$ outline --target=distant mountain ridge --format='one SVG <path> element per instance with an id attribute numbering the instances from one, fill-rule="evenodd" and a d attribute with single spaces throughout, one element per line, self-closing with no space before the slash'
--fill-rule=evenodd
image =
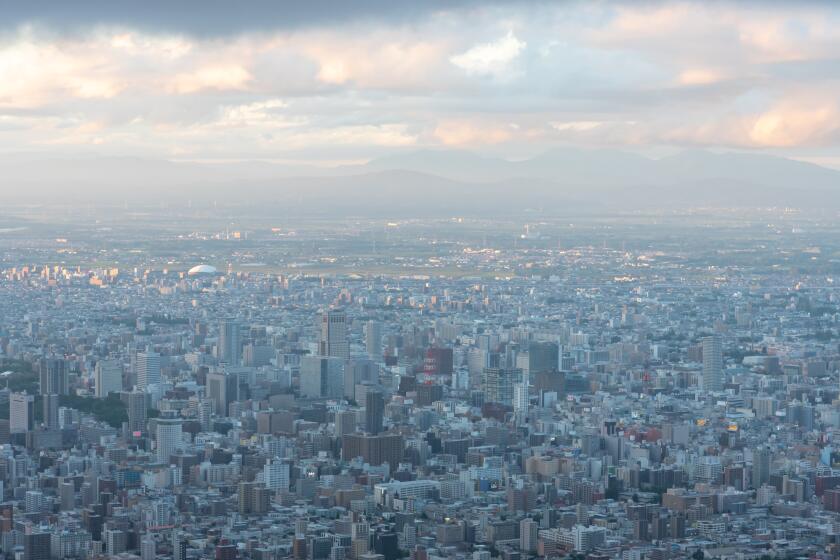
<path id="1" fill-rule="evenodd" d="M 358 211 L 373 213 L 396 211 L 497 212 L 530 211 L 553 212 L 580 209 L 646 209 L 700 206 L 782 206 L 840 210 L 840 171 L 774 156 L 744 153 L 717 153 L 701 150 L 690 150 L 658 160 L 616 150 L 590 150 L 562 148 L 519 162 L 459 151 L 425 150 L 380 157 L 364 164 L 328 168 L 260 162 L 200 163 L 134 158 L 0 158 L 0 189 L 11 202 L 172 201 L 249 201 L 331 213 Z"/>

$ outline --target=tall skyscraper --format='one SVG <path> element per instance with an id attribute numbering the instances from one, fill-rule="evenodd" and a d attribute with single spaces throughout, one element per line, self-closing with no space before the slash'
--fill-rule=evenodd
<path id="1" fill-rule="evenodd" d="M 377 435 L 383 430 L 384 406 L 384 398 L 381 391 L 374 389 L 368 389 L 366 396 L 365 409 L 365 430 L 372 435 Z"/>
<path id="2" fill-rule="evenodd" d="M 332 309 L 323 314 L 321 320 L 321 333 L 319 347 L 319 354 L 323 356 L 337 357 L 345 359 L 349 358 L 349 345 L 347 337 L 346 314 L 343 310 L 337 309 Z"/>
<path id="3" fill-rule="evenodd" d="M 128 411 L 128 427 L 130 432 L 145 432 L 146 428 L 147 412 L 148 408 L 147 401 L 147 397 L 144 392 L 134 391 L 135 392 L 123 393 Z"/>
<path id="4" fill-rule="evenodd" d="M 382 349 L 382 325 L 379 321 L 369 320 L 365 326 L 365 334 L 366 352 L 371 359 L 381 359 L 383 354 Z"/>
<path id="5" fill-rule="evenodd" d="M 547 371 L 551 372 L 559 369 L 559 348 L 557 344 L 553 342 L 542 342 L 534 341 L 529 344 L 528 351 L 528 373 L 533 374 Z"/>
<path id="6" fill-rule="evenodd" d="M 357 416 L 357 412 L 354 410 L 343 410 L 335 412 L 335 434 L 338 438 L 346 434 L 356 432 Z"/>
<path id="7" fill-rule="evenodd" d="M 524 382 L 514 384 L 513 405 L 516 420 L 518 424 L 523 424 L 528 417 L 529 409 L 529 389 L 528 384 Z"/>
<path id="8" fill-rule="evenodd" d="M 702 339 L 703 361 L 702 389 L 707 392 L 718 392 L 722 390 L 723 384 L 723 367 L 722 344 L 721 340 L 719 336 L 710 336 Z"/>
<path id="9" fill-rule="evenodd" d="M 344 393 L 344 360 L 335 357 L 317 356 L 302 356 L 300 364 L 300 387 L 302 395 L 311 398 L 341 398 Z"/>
<path id="10" fill-rule="evenodd" d="M 239 365 L 240 359 L 240 339 L 239 324 L 231 319 L 220 322 L 217 353 L 219 362 L 223 362 L 234 366 Z"/>
<path id="11" fill-rule="evenodd" d="M 141 541 L 140 552 L 141 560 L 155 560 L 156 556 L 156 543 L 154 539 L 151 535 L 146 535 Z"/>
<path id="12" fill-rule="evenodd" d="M 30 431 L 34 428 L 34 396 L 27 394 L 25 391 L 21 393 L 12 393 L 10 396 L 10 433 L 23 433 Z"/>
<path id="13" fill-rule="evenodd" d="M 181 448 L 183 440 L 182 431 L 182 419 L 175 417 L 161 417 L 157 419 L 157 427 L 156 431 L 157 441 L 157 457 L 158 461 L 165 464 L 169 463 L 171 455 L 176 451 Z"/>
<path id="14" fill-rule="evenodd" d="M 122 366 L 118 360 L 110 359 L 97 361 L 94 372 L 95 390 L 95 396 L 98 398 L 104 398 L 113 392 L 121 392 L 123 387 L 122 378 Z"/>
<path id="15" fill-rule="evenodd" d="M 521 381 L 522 377 L 522 370 L 517 368 L 486 367 L 483 371 L 482 388 L 485 394 L 485 401 L 500 403 L 506 405 L 512 405 L 514 393 L 513 388 L 516 383 Z"/>
<path id="16" fill-rule="evenodd" d="M 537 550 L 538 532 L 538 523 L 532 519 L 528 518 L 520 521 L 520 551 L 528 553 L 532 553 Z"/>
<path id="17" fill-rule="evenodd" d="M 40 395 L 51 394 L 64 395 L 68 394 L 67 369 L 66 362 L 63 358 L 50 357 L 41 360 L 39 364 L 40 390 Z"/>
<path id="18" fill-rule="evenodd" d="M 206 393 L 208 398 L 212 401 L 215 414 L 224 417 L 228 416 L 230 404 L 239 398 L 238 394 L 239 380 L 238 375 L 225 372 L 212 372 L 207 374 L 206 381 Z"/>
<path id="19" fill-rule="evenodd" d="M 59 395 L 55 394 L 46 394 L 42 396 L 43 418 L 43 423 L 47 428 L 52 430 L 59 429 Z"/>
<path id="20" fill-rule="evenodd" d="M 764 446 L 756 448 L 753 452 L 752 479 L 752 487 L 757 489 L 769 481 L 770 475 L 770 467 L 772 456 L 771 450 Z"/>
<path id="21" fill-rule="evenodd" d="M 51 532 L 36 530 L 22 535 L 24 547 L 23 556 L 24 560 L 49 560 L 51 556 Z"/>
<path id="22" fill-rule="evenodd" d="M 186 560 L 187 556 L 187 539 L 184 534 L 176 529 L 173 531 L 172 542 L 173 553 L 172 560 Z"/>
<path id="23" fill-rule="evenodd" d="M 286 462 L 276 459 L 272 459 L 265 464 L 263 470 L 263 477 L 265 485 L 268 489 L 276 491 L 288 491 L 290 482 L 290 465 Z"/>
<path id="24" fill-rule="evenodd" d="M 160 384 L 161 366 L 161 357 L 159 353 L 153 352 L 138 352 L 136 356 L 136 367 L 137 387 L 139 390 L 146 391 L 149 385 Z"/>

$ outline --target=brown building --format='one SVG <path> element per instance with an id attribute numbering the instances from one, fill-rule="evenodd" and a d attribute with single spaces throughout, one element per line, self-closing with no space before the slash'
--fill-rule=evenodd
<path id="1" fill-rule="evenodd" d="M 370 465 L 377 466 L 387 462 L 393 469 L 402 461 L 404 446 L 403 438 L 400 434 L 385 433 L 380 435 L 352 434 L 346 434 L 342 436 L 342 456 L 345 461 L 360 457 Z"/>

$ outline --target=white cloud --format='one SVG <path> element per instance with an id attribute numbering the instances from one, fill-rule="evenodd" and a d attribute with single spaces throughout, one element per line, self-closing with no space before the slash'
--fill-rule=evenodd
<path id="1" fill-rule="evenodd" d="M 450 57 L 450 62 L 471 75 L 499 75 L 505 72 L 513 61 L 518 58 L 527 46 L 525 42 L 518 39 L 510 30 L 505 36 L 494 42 L 479 44 L 460 54 Z"/>
<path id="2" fill-rule="evenodd" d="M 526 9 L 514 4 L 463 10 L 444 10 L 414 21 L 389 27 L 371 21 L 278 31 L 246 32 L 222 39 L 97 27 L 71 34 L 56 34 L 39 27 L 0 38 L 0 153 L 48 144 L 59 146 L 98 144 L 114 152 L 142 155 L 164 149 L 219 156 L 296 150 L 295 158 L 318 154 L 325 146 L 355 157 L 374 157 L 387 149 L 419 145 L 540 151 L 559 141 L 599 146 L 700 145 L 790 151 L 815 145 L 831 151 L 840 141 L 840 83 L 833 59 L 840 50 L 840 8 L 825 3 L 800 6 L 721 3 L 678 2 L 670 3 L 551 3 Z"/>

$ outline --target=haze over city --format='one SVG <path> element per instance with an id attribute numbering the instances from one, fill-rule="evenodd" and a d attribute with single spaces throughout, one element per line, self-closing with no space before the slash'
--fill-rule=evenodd
<path id="1" fill-rule="evenodd" d="M 828 2 L 451 0 L 58 2 L 0 2 L 0 559 L 249 560 L 829 560 L 840 556 L 840 367 L 840 6 Z"/>

